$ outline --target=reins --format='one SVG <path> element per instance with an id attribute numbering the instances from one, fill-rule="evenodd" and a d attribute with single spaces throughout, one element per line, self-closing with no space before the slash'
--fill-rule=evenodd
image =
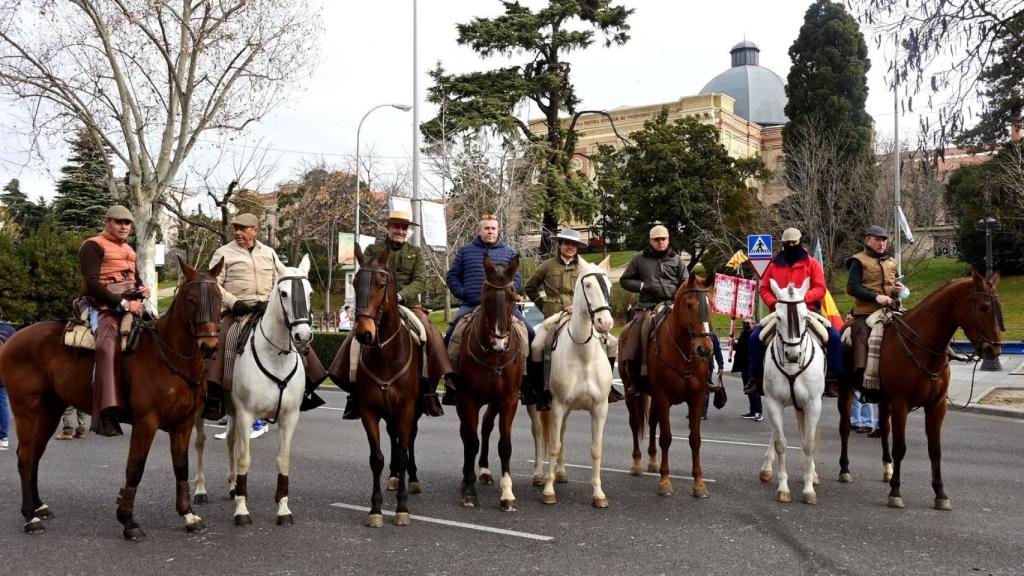
<path id="1" fill-rule="evenodd" d="M 571 333 L 571 319 L 566 325 L 566 330 L 572 342 L 578 345 L 584 345 L 590 342 L 595 335 L 594 322 L 597 313 L 606 310 L 611 311 L 610 302 L 610 293 L 606 281 L 606 275 L 601 272 L 592 272 L 582 276 L 579 281 L 587 307 L 591 322 L 590 327 L 590 332 L 586 340 L 582 341 L 578 341 Z M 605 306 L 593 307 L 586 289 L 583 283 L 588 277 L 595 277 L 604 297 Z"/>
<path id="2" fill-rule="evenodd" d="M 813 363 L 817 347 L 813 345 L 808 337 L 808 329 L 805 315 L 803 329 L 798 328 L 800 320 L 798 305 L 803 304 L 804 300 L 786 300 L 778 299 L 775 303 L 786 305 L 786 322 L 790 337 L 797 337 L 795 341 L 788 340 L 776 329 L 775 341 L 769 351 L 769 355 L 778 371 L 787 378 L 792 402 L 796 411 L 803 412 L 803 407 L 798 404 L 795 394 L 795 382 L 809 367 Z M 796 346 L 800 348 L 799 357 L 803 357 L 807 348 L 811 348 L 811 353 L 806 362 L 802 366 L 799 359 L 796 363 L 799 369 L 794 373 L 787 372 L 779 362 L 776 351 L 780 344 L 783 349 L 780 354 L 785 355 L 785 346 Z"/>

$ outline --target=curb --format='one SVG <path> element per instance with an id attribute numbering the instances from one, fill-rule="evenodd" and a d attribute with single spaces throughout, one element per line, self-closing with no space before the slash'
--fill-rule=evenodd
<path id="1" fill-rule="evenodd" d="M 1024 421 L 1024 410 L 1013 408 L 984 405 L 972 403 L 965 407 L 961 407 L 955 406 L 951 403 L 946 403 L 951 411 L 972 413 L 993 416 L 1015 419 Z"/>

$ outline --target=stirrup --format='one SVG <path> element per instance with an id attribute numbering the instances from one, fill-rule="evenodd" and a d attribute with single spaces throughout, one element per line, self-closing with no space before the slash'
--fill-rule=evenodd
<path id="1" fill-rule="evenodd" d="M 747 384 L 744 388 L 743 393 L 746 395 L 754 395 L 763 396 L 763 379 L 761 378 L 751 377 Z"/>
<path id="2" fill-rule="evenodd" d="M 626 397 L 613 386 L 610 389 L 608 397 L 608 402 L 612 403 L 624 400 Z"/>
<path id="3" fill-rule="evenodd" d="M 420 405 L 422 413 L 432 417 L 444 416 L 444 412 L 439 401 L 436 393 L 431 392 L 420 397 Z"/>
<path id="4" fill-rule="evenodd" d="M 358 401 L 353 394 L 349 394 L 345 408 L 342 416 L 343 420 L 357 420 L 360 418 L 358 410 Z"/>

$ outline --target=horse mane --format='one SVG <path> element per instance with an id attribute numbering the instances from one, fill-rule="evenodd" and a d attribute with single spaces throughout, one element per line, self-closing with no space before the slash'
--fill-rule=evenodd
<path id="1" fill-rule="evenodd" d="M 973 278 L 969 277 L 950 279 L 946 284 L 930 293 L 920 302 L 908 311 L 908 313 L 913 312 L 928 305 L 932 305 L 932 300 L 936 299 L 947 292 L 961 285 L 969 282 L 973 282 Z"/>

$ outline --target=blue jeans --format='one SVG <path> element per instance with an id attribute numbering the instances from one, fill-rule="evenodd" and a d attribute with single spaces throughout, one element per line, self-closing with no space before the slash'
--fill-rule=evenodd
<path id="1" fill-rule="evenodd" d="M 874 429 L 878 427 L 878 423 L 877 416 L 874 405 L 860 402 L 860 392 L 858 389 L 855 393 L 852 403 L 851 416 L 851 425 L 855 427 L 868 427 Z"/>
<path id="2" fill-rule="evenodd" d="M 9 434 L 10 420 L 9 405 L 6 387 L 0 384 L 0 439 L 7 438 Z"/>
<path id="3" fill-rule="evenodd" d="M 459 308 L 454 318 L 450 323 L 444 338 L 445 343 L 448 343 L 456 326 L 463 316 L 471 311 L 475 307 L 463 303 Z M 525 323 L 529 341 L 532 343 L 534 336 L 534 330 L 530 323 L 526 322 L 522 312 L 517 305 L 513 309 L 513 316 Z"/>
<path id="4" fill-rule="evenodd" d="M 827 363 L 829 372 L 836 377 L 843 374 L 843 356 L 841 336 L 833 326 L 828 325 Z M 757 325 L 751 333 L 749 344 L 749 366 L 753 377 L 763 377 L 764 359 L 764 348 L 759 337 L 763 326 Z"/>

